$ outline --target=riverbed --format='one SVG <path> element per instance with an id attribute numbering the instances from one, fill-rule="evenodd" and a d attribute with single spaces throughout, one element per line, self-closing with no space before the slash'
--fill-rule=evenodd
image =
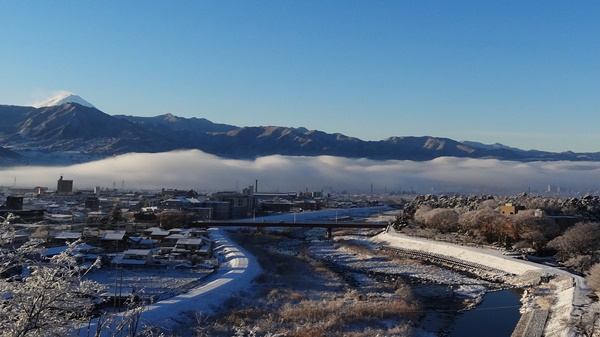
<path id="1" fill-rule="evenodd" d="M 369 238 L 359 231 L 342 230 L 334 232 L 334 237 L 329 240 L 324 239 L 324 230 L 316 228 L 312 230 L 282 231 L 273 230 L 279 238 L 262 242 L 261 246 L 268 249 L 272 253 L 290 256 L 304 256 L 321 263 L 323 267 L 337 275 L 341 282 L 334 287 L 347 292 L 349 288 L 365 292 L 365 296 L 371 296 L 366 290 L 375 288 L 379 284 L 409 284 L 413 295 L 421 305 L 421 317 L 417 322 L 413 321 L 415 329 L 411 335 L 424 336 L 489 336 L 481 329 L 491 327 L 496 336 L 510 336 L 519 318 L 520 296 L 508 290 L 499 290 L 505 288 L 505 284 L 484 280 L 476 275 L 457 271 L 426 262 L 403 257 L 395 257 L 377 251 L 377 244 L 372 243 Z M 315 212 L 309 217 L 329 218 L 337 214 L 329 212 Z M 351 214 L 356 218 L 370 216 L 370 210 L 362 209 L 363 214 Z M 500 319 L 499 307 L 504 307 L 507 318 Z M 321 293 L 315 297 L 328 297 L 337 295 Z M 494 327 L 489 321 L 497 322 L 499 328 Z M 294 289 L 305 294 L 306 289 Z M 491 316 L 480 316 L 487 311 Z M 254 301 L 251 306 L 255 307 L 258 303 Z M 509 304 L 503 304 L 506 298 Z M 471 311 L 466 308 L 476 308 Z"/>

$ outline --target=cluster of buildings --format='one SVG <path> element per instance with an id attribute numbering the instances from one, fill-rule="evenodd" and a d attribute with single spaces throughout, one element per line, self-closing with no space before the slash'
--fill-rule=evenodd
<path id="1" fill-rule="evenodd" d="M 202 222 L 214 220 L 220 221 L 281 213 L 319 210 L 323 208 L 370 206 L 376 204 L 362 199 L 344 200 L 323 196 L 323 192 L 279 193 L 259 193 L 256 185 L 245 188 L 240 192 L 219 192 L 202 195 L 193 190 L 164 189 L 154 192 L 126 192 L 99 188 L 74 191 L 72 181 L 60 176 L 55 191 L 39 186 L 32 189 L 0 188 L 0 223 L 8 224 L 14 231 L 11 245 L 18 245 L 33 239 L 42 240 L 48 256 L 66 249 L 68 243 L 77 241 L 86 243 L 78 251 L 82 259 L 92 260 L 101 255 L 104 263 L 135 266 L 157 266 L 170 265 L 183 261 L 191 266 L 211 264 L 213 245 L 209 232 Z"/>

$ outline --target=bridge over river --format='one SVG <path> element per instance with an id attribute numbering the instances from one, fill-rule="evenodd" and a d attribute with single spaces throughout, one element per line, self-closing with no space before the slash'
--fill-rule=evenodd
<path id="1" fill-rule="evenodd" d="M 272 222 L 262 221 L 258 222 L 236 221 L 225 221 L 221 222 L 217 221 L 210 221 L 208 222 L 201 222 L 199 225 L 210 227 L 257 227 L 262 228 L 269 227 L 292 228 L 323 228 L 327 229 L 327 237 L 331 238 L 333 228 L 340 229 L 346 228 L 359 229 L 383 229 L 387 228 L 389 224 L 386 222 L 325 222 L 321 221 L 305 222 L 286 222 L 282 221 L 276 222 Z"/>

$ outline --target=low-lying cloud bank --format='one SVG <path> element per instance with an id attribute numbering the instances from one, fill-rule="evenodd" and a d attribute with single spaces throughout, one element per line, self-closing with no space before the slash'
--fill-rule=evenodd
<path id="1" fill-rule="evenodd" d="M 440 158 L 425 162 L 401 161 L 396 160 L 382 161 L 325 156 L 313 157 L 268 156 L 250 160 L 225 159 L 194 150 L 152 154 L 128 154 L 89 163 L 58 167 L 43 167 L 29 166 L 0 169 L 0 185 L 23 187 L 46 186 L 54 189 L 58 178 L 63 175 L 65 179 L 74 180 L 75 189 L 85 189 L 97 186 L 110 188 L 143 189 L 157 190 L 162 188 L 195 189 L 199 191 L 238 190 L 251 185 L 258 179 L 260 192 L 273 191 L 285 192 L 305 190 L 331 192 L 370 193 L 372 185 L 374 193 L 406 191 L 412 189 L 419 193 L 457 192 L 464 193 L 497 193 L 514 194 L 522 192 L 545 192 L 550 184 L 555 189 L 560 186 L 562 192 L 585 193 L 596 191 L 600 177 L 600 162 L 535 162 L 525 163 L 488 159 Z"/>

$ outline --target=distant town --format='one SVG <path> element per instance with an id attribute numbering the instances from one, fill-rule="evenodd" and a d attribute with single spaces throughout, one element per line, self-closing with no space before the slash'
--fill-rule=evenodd
<path id="1" fill-rule="evenodd" d="M 201 195 L 194 190 L 163 189 L 159 191 L 129 191 L 96 187 L 91 190 L 73 190 L 74 181 L 60 176 L 54 189 L 46 187 L 22 188 L 6 188 L 0 195 L 0 220 L 10 225 L 14 231 L 14 237 L 9 245 L 20 245 L 31 240 L 40 240 L 46 249 L 45 256 L 50 257 L 65 250 L 69 243 L 78 241 L 85 242 L 85 247 L 78 247 L 81 261 L 93 262 L 98 256 L 99 251 L 103 253 L 102 264 L 166 266 L 165 261 L 170 261 L 169 265 L 182 264 L 190 267 L 215 268 L 217 263 L 212 260 L 213 243 L 210 237 L 210 232 L 206 229 L 207 221 L 220 221 L 258 217 L 286 213 L 296 213 L 333 208 L 350 208 L 379 206 L 385 204 L 402 204 L 402 198 L 365 196 L 339 196 L 325 195 L 318 191 L 307 191 L 295 193 L 258 192 L 258 181 L 239 192 L 225 191 Z"/>
<path id="2" fill-rule="evenodd" d="M 121 220 L 144 222 L 161 222 L 161 213 L 177 211 L 186 212 L 186 225 L 201 221 L 239 219 L 283 213 L 311 211 L 332 208 L 350 208 L 402 203 L 403 197 L 394 193 L 385 195 L 338 195 L 326 194 L 322 191 L 278 192 L 258 192 L 258 181 L 240 191 L 223 191 L 201 194 L 193 189 L 186 190 L 166 188 L 156 191 L 149 191 L 101 188 L 99 185 L 91 189 L 74 190 L 74 180 L 68 180 L 61 176 L 57 181 L 56 188 L 38 186 L 30 188 L 0 187 L 0 217 L 10 213 L 28 222 L 32 222 L 44 220 L 51 224 L 109 224 L 114 221 L 110 216 L 117 208 L 122 214 Z M 413 192 L 404 192 L 404 197 L 409 197 Z"/>

